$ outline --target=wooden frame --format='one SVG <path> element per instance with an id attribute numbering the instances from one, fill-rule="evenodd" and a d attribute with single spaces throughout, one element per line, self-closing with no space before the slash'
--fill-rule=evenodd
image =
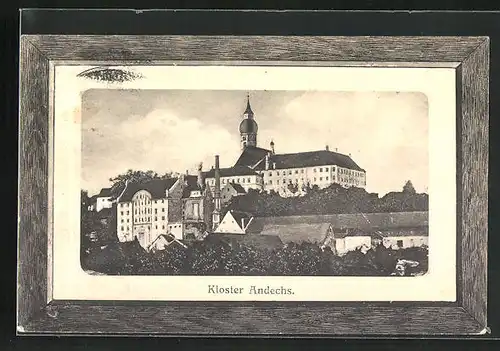
<path id="1" fill-rule="evenodd" d="M 201 335 L 318 335 L 475 335 L 487 333 L 487 271 L 488 185 L 489 37 L 281 37 L 111 36 L 26 35 L 21 37 L 20 52 L 20 152 L 18 258 L 18 307 L 17 330 L 20 335 L 47 333 L 80 334 Z M 56 301 L 51 298 L 49 267 L 51 263 L 51 182 L 51 123 L 53 116 L 51 85 L 54 63 L 67 60 L 134 63 L 146 64 L 161 61 L 244 61 L 299 65 L 305 61 L 326 65 L 340 62 L 345 65 L 410 66 L 442 65 L 455 68 L 457 76 L 457 174 L 458 298 L 456 303 L 335 303 L 161 302 L 146 302 Z"/>

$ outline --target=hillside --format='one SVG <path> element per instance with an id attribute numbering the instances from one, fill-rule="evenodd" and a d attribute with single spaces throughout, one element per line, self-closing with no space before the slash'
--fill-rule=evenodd
<path id="1" fill-rule="evenodd" d="M 312 188 L 305 196 L 284 198 L 275 193 L 259 192 L 251 189 L 246 195 L 235 197 L 225 206 L 224 211 L 233 210 L 248 212 L 260 217 L 278 216 L 309 215 L 349 213 L 375 213 L 398 212 L 428 211 L 428 195 L 416 193 L 405 189 L 400 192 L 391 192 L 380 198 L 375 194 L 360 188 L 344 188 L 334 183 L 330 187 L 323 189 Z"/>

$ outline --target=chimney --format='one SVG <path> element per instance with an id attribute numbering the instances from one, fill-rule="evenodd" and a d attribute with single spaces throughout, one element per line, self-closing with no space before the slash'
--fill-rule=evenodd
<path id="1" fill-rule="evenodd" d="M 276 167 L 276 163 L 274 161 L 273 163 L 273 169 L 277 168 Z"/>
<path id="2" fill-rule="evenodd" d="M 215 178 L 214 201 L 214 208 L 212 216 L 212 220 L 213 230 L 215 230 L 218 226 L 220 222 L 220 211 L 221 207 L 220 190 L 220 176 L 219 159 L 219 155 L 215 155 Z"/>
<path id="3" fill-rule="evenodd" d="M 335 152 L 338 152 L 338 148 L 335 148 Z"/>
<path id="4" fill-rule="evenodd" d="M 270 157 L 270 153 L 267 153 L 265 157 L 265 170 L 268 170 L 269 168 Z"/>
<path id="5" fill-rule="evenodd" d="M 202 188 L 203 190 L 204 182 L 203 177 L 203 173 L 202 169 L 203 165 L 201 162 L 198 166 L 198 172 L 197 183 L 201 190 Z"/>
<path id="6" fill-rule="evenodd" d="M 275 146 L 274 141 L 271 141 L 270 144 L 271 150 L 273 155 L 274 153 L 275 155 Z"/>
<path id="7" fill-rule="evenodd" d="M 186 170 L 185 174 L 188 175 L 189 175 L 189 170 Z"/>
<path id="8" fill-rule="evenodd" d="M 329 147 L 330 146 L 326 145 L 326 151 L 329 151 Z"/>

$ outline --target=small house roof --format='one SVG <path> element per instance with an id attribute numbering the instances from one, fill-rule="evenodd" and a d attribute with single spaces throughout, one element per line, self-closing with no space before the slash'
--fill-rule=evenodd
<path id="1" fill-rule="evenodd" d="M 226 186 L 230 186 L 239 194 L 246 194 L 246 192 L 244 188 L 243 188 L 241 184 L 236 183 L 232 182 L 231 182 L 226 185 Z"/>
<path id="2" fill-rule="evenodd" d="M 96 197 L 111 197 L 112 193 L 111 195 L 111 188 L 102 188 L 99 193 Z"/>
<path id="3" fill-rule="evenodd" d="M 241 166 L 237 165 L 232 167 L 226 168 L 220 168 L 219 172 L 221 177 L 241 176 L 252 175 L 258 175 L 258 173 L 249 167 L 247 166 Z M 204 174 L 206 178 L 214 178 L 215 176 L 215 169 L 211 169 Z"/>
<path id="4" fill-rule="evenodd" d="M 275 235 L 261 235 L 226 233 L 221 234 L 219 233 L 212 233 L 206 238 L 211 238 L 208 240 L 216 240 L 224 242 L 231 245 L 237 243 L 243 245 L 265 250 L 271 250 L 283 247 L 283 243 L 279 237 Z"/>

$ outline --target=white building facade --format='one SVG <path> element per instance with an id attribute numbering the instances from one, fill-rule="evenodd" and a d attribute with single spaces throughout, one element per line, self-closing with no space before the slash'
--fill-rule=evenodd
<path id="1" fill-rule="evenodd" d="M 328 146 L 323 150 L 284 154 L 275 153 L 275 142 L 271 141 L 269 150 L 257 146 L 257 138 L 258 126 L 248 100 L 247 105 L 239 129 L 241 140 L 240 146 L 241 150 L 240 156 L 233 167 L 221 169 L 221 182 L 223 186 L 229 182 L 240 184 L 245 190 L 252 189 L 277 192 L 282 196 L 293 196 L 305 194 L 308 187 L 314 187 L 325 188 L 333 184 L 338 184 L 344 187 L 366 187 L 366 171 L 357 165 L 350 156 L 330 151 Z M 211 186 L 215 185 L 213 170 L 206 173 L 207 184 Z"/>

